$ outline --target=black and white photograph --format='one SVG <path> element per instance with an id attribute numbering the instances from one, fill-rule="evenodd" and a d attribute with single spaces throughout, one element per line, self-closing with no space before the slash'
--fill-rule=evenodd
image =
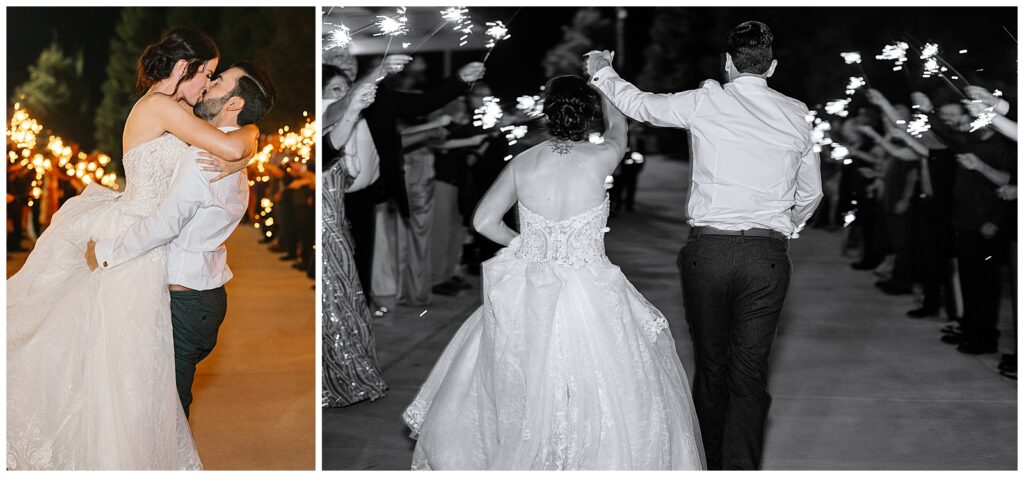
<path id="1" fill-rule="evenodd" d="M 321 232 L 321 464 L 323 470 L 1011 470 L 1017 469 L 1017 6 L 996 7 L 494 6 L 321 6 Z"/>

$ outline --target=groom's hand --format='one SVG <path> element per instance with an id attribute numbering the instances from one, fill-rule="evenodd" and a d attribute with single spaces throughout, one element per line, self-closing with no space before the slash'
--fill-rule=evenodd
<path id="1" fill-rule="evenodd" d="M 89 241 L 87 245 L 87 249 L 85 255 L 87 264 L 90 270 L 93 271 L 99 266 L 95 253 L 95 241 Z"/>
<path id="2" fill-rule="evenodd" d="M 594 50 L 584 55 L 586 58 L 586 67 L 588 76 L 592 76 L 599 70 L 607 66 L 612 66 L 612 62 L 614 57 L 614 53 L 607 50 L 600 51 Z"/>

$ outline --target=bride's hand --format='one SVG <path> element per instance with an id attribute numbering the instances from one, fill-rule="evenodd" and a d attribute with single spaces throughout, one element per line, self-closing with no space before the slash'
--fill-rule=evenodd
<path id="1" fill-rule="evenodd" d="M 87 248 L 85 256 L 87 265 L 91 272 L 98 268 L 99 265 L 95 253 L 95 242 L 90 240 L 87 244 Z"/>
<path id="2" fill-rule="evenodd" d="M 208 172 L 218 172 L 219 174 L 210 180 L 210 184 L 216 182 L 230 175 L 243 170 L 248 166 L 249 160 L 228 161 L 206 151 L 202 151 L 197 154 L 201 157 L 195 161 L 201 165 L 201 170 Z"/>

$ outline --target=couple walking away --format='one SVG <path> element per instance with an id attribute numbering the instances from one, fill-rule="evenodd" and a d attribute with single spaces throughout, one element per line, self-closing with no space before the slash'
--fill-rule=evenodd
<path id="1" fill-rule="evenodd" d="M 811 216 L 821 197 L 820 172 L 804 104 L 768 88 L 767 81 L 777 66 L 767 25 L 747 21 L 729 32 L 725 53 L 726 85 L 706 80 L 699 89 L 672 94 L 645 94 L 616 74 L 610 51 L 587 54 L 587 80 L 573 76 L 556 77 L 547 84 L 544 108 L 551 139 L 515 156 L 479 204 L 472 223 L 481 234 L 506 247 L 483 267 L 483 305 L 461 326 L 403 417 L 417 439 L 412 466 L 419 469 L 758 469 L 761 465 L 765 424 L 770 402 L 767 385 L 769 357 L 791 273 L 787 242 Z M 665 317 L 639 293 L 605 255 L 603 235 L 609 209 L 604 185 L 626 148 L 626 116 L 658 126 L 684 128 L 690 132 L 692 176 L 687 209 L 691 233 L 678 258 L 688 325 L 695 346 L 696 370 L 692 396 Z M 587 142 L 587 119 L 596 111 L 599 96 L 604 117 L 603 144 Z M 519 234 L 506 226 L 501 219 L 512 206 L 518 209 Z"/>
<path id="2" fill-rule="evenodd" d="M 202 467 L 187 421 L 195 365 L 212 350 L 227 307 L 224 285 L 231 277 L 223 244 L 244 215 L 248 202 L 248 182 L 243 171 L 256 146 L 258 130 L 253 123 L 263 118 L 275 102 L 275 89 L 263 70 L 248 62 L 235 63 L 214 78 L 220 55 L 215 41 L 196 28 L 176 28 L 142 51 L 137 64 L 137 89 L 142 94 L 126 120 L 123 137 L 126 188 L 120 195 L 92 182 L 80 196 L 69 199 L 54 216 L 21 270 L 7 281 L 7 469 L 198 469 Z"/>

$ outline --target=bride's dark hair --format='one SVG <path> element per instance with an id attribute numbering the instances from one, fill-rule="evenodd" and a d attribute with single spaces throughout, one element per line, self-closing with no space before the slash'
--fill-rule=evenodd
<path id="1" fill-rule="evenodd" d="M 204 63 L 220 56 L 219 50 L 214 40 L 203 30 L 193 27 L 178 27 L 164 34 L 158 41 L 147 46 L 139 57 L 136 66 L 136 92 L 140 94 L 157 82 L 169 77 L 178 61 L 183 60 L 187 61 L 185 73 L 178 84 L 192 78 Z"/>
<path id="2" fill-rule="evenodd" d="M 545 93 L 543 111 L 547 119 L 547 127 L 551 136 L 557 139 L 571 141 L 579 141 L 584 139 L 590 128 L 591 121 L 597 110 L 599 99 L 598 94 L 588 86 L 587 81 L 578 76 L 565 75 L 552 78 L 545 87 Z"/>

